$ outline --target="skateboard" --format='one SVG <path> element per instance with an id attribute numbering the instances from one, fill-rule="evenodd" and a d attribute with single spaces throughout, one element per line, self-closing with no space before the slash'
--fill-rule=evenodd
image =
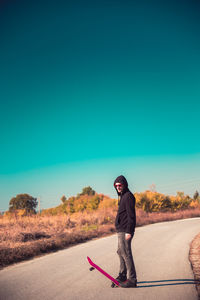
<path id="1" fill-rule="evenodd" d="M 89 263 L 92 267 L 90 269 L 91 272 L 92 270 L 96 269 L 105 276 L 112 281 L 111 287 L 113 288 L 116 287 L 120 287 L 120 283 L 106 272 L 97 265 L 88 257 L 87 258 Z"/>

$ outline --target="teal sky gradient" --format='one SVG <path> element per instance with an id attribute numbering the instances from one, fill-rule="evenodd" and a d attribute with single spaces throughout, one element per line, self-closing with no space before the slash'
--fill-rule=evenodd
<path id="1" fill-rule="evenodd" d="M 58 204 L 63 193 L 67 196 L 79 193 L 85 185 L 90 185 L 98 191 L 114 197 L 113 180 L 120 174 L 126 175 L 133 191 L 144 191 L 154 182 L 160 192 L 175 193 L 178 188 L 192 195 L 199 187 L 200 174 L 199 169 L 200 156 L 199 123 L 200 101 L 200 45 L 199 32 L 200 28 L 199 13 L 200 5 L 198 1 L 84 1 L 43 1 L 5 1 L 0 4 L 0 93 L 1 105 L 0 114 L 1 136 L 0 165 L 0 193 L 1 209 L 7 209 L 9 200 L 18 193 L 26 192 L 38 197 L 42 197 L 44 207 Z"/>

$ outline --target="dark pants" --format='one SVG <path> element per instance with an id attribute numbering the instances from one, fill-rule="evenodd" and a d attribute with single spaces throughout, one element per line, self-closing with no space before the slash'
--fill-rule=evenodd
<path id="1" fill-rule="evenodd" d="M 137 277 L 134 263 L 132 253 L 131 247 L 131 243 L 133 236 L 133 234 L 129 240 L 126 240 L 125 238 L 125 232 L 118 232 L 118 248 L 117 252 L 119 256 L 120 262 L 120 273 L 123 273 L 128 275 L 127 278 L 131 280 L 133 280 L 137 279 Z"/>

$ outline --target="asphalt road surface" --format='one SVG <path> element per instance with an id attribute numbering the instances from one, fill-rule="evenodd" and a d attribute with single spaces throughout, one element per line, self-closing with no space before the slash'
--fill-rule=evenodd
<path id="1" fill-rule="evenodd" d="M 196 290 L 193 281 L 194 277 L 188 257 L 190 243 L 196 234 L 200 232 L 200 218 L 194 218 L 169 222 L 159 223 L 137 228 L 132 243 L 132 248 L 138 279 L 138 288 L 110 288 L 111 282 L 96 270 L 90 272 L 87 257 L 88 256 L 103 269 L 115 278 L 118 274 L 119 264 L 119 259 L 116 252 L 117 248 L 117 234 L 111 236 L 94 240 L 51 254 L 8 267 L 0 271 L 0 300 L 19 300 L 17 299 L 29 300 L 60 299 L 65 300 L 79 299 L 83 300 L 94 299 L 98 300 L 117 299 L 125 300 L 128 299 L 158 299 L 189 300 L 198 299 Z"/>

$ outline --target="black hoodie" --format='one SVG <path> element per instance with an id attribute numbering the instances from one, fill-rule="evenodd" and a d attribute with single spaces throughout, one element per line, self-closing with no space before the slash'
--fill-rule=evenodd
<path id="1" fill-rule="evenodd" d="M 116 178 L 114 182 L 114 186 L 118 194 L 118 200 L 120 197 L 120 201 L 118 203 L 118 210 L 115 222 L 115 225 L 117 232 L 123 232 L 127 233 L 134 234 L 136 223 L 135 202 L 135 198 L 128 188 L 128 184 L 126 178 L 122 175 Z M 121 193 L 118 192 L 115 186 L 116 183 L 122 183 L 124 187 Z"/>

